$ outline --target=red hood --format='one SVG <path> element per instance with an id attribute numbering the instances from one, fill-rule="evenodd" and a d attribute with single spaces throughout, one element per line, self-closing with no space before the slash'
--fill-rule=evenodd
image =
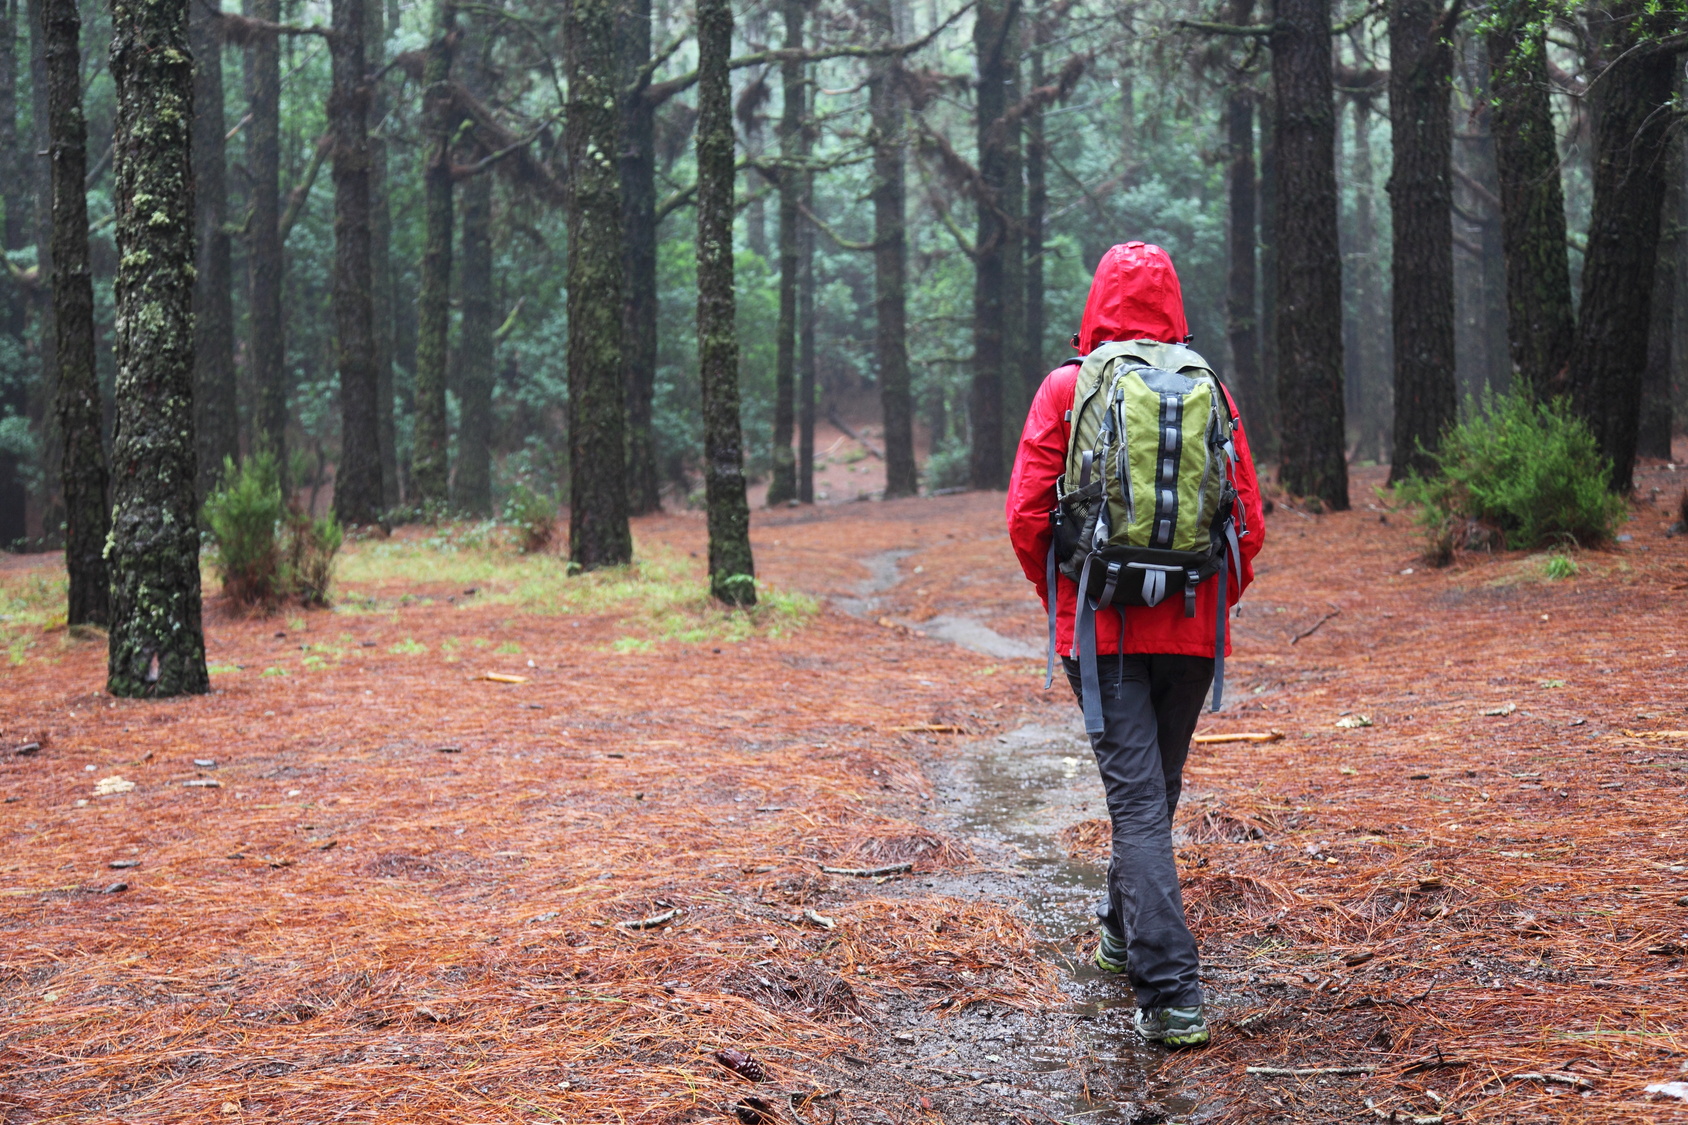
<path id="1" fill-rule="evenodd" d="M 1167 343 L 1182 343 L 1189 335 L 1178 278 L 1169 255 L 1159 246 L 1134 241 L 1114 246 L 1103 255 L 1095 273 L 1080 329 L 1079 354 L 1087 355 L 1102 343 L 1121 340 L 1150 339 Z"/>

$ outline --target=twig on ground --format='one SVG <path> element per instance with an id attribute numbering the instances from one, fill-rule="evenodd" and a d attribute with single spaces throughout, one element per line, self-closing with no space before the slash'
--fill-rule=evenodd
<path id="1" fill-rule="evenodd" d="M 1341 610 L 1335 609 L 1321 617 L 1319 621 L 1309 628 L 1293 637 L 1290 643 L 1293 646 L 1303 639 L 1318 631 L 1320 627 L 1329 620 L 1340 615 Z"/>
<path id="2" fill-rule="evenodd" d="M 1246 1067 L 1246 1073 L 1266 1077 L 1300 1077 L 1330 1075 L 1367 1075 L 1375 1072 L 1377 1067 L 1370 1065 L 1356 1066 L 1279 1068 L 1259 1066 Z"/>
<path id="3" fill-rule="evenodd" d="M 661 913 L 640 919 L 624 921 L 617 923 L 618 928 L 632 930 L 645 930 L 658 928 L 670 922 L 682 913 L 679 908 L 673 908 Z"/>
<path id="4" fill-rule="evenodd" d="M 1271 730 L 1266 732 L 1247 732 L 1196 734 L 1191 741 L 1198 744 L 1217 744 L 1239 742 L 1262 743 L 1279 741 L 1287 737 L 1283 731 Z"/>
<path id="5" fill-rule="evenodd" d="M 825 873 L 863 878 L 876 878 L 896 874 L 906 873 L 912 870 L 912 863 L 905 862 L 873 868 L 844 868 L 821 865 L 820 870 Z"/>

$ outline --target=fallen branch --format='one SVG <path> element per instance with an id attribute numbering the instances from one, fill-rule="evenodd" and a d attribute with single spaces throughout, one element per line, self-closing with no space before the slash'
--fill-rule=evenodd
<path id="1" fill-rule="evenodd" d="M 1559 1084 L 1581 1089 L 1592 1089 L 1594 1085 L 1587 1080 L 1578 1076 L 1559 1073 L 1526 1072 L 1510 1076 L 1510 1080 L 1523 1081 L 1535 1081 L 1553 1084 Z"/>
<path id="2" fill-rule="evenodd" d="M 1318 631 L 1320 627 L 1329 620 L 1341 614 L 1339 609 L 1328 613 L 1312 626 L 1306 630 L 1292 638 L 1291 642 L 1292 646 L 1307 637 Z"/>
<path id="3" fill-rule="evenodd" d="M 954 734 L 967 734 L 966 728 L 953 724 L 925 723 L 885 728 L 888 732 L 916 732 Z"/>
<path id="4" fill-rule="evenodd" d="M 1280 1068 L 1251 1066 L 1246 1068 L 1246 1073 L 1266 1077 L 1300 1077 L 1330 1075 L 1368 1075 L 1374 1073 L 1378 1067 L 1370 1065 L 1356 1066 Z"/>
<path id="5" fill-rule="evenodd" d="M 682 913 L 681 908 L 672 908 L 661 913 L 644 918 L 619 922 L 615 924 L 620 928 L 628 930 L 648 930 L 658 928 L 672 921 Z"/>
<path id="6" fill-rule="evenodd" d="M 863 878 L 877 878 L 897 874 L 906 873 L 912 870 L 912 863 L 907 862 L 874 868 L 843 868 L 820 865 L 821 871 L 828 874 L 842 875 Z"/>
<path id="7" fill-rule="evenodd" d="M 1265 743 L 1283 740 L 1286 736 L 1284 732 L 1275 730 L 1264 732 L 1247 732 L 1196 734 L 1191 741 L 1198 744 L 1218 744 L 1238 742 Z"/>
<path id="8" fill-rule="evenodd" d="M 1442 1115 L 1417 1116 L 1397 1110 L 1385 1111 L 1375 1106 L 1373 1099 L 1367 1098 L 1365 1102 L 1366 1107 L 1376 1116 L 1388 1122 L 1412 1123 L 1412 1125 L 1440 1125 L 1445 1120 Z"/>
<path id="9" fill-rule="evenodd" d="M 883 460 L 884 456 L 882 452 L 874 448 L 839 417 L 835 406 L 828 408 L 827 420 L 843 433 L 860 444 L 869 454 L 878 459 Z"/>
<path id="10" fill-rule="evenodd" d="M 526 677 L 490 672 L 486 672 L 474 678 L 479 680 L 507 684 L 519 684 L 527 682 Z"/>

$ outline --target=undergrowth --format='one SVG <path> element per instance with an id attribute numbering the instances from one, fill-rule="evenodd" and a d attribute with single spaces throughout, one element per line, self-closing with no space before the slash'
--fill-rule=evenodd
<path id="1" fill-rule="evenodd" d="M 1398 497 L 1421 508 L 1419 519 L 1429 538 L 1428 559 L 1439 566 L 1448 563 L 1456 550 L 1519 549 L 1572 545 L 1593 546 L 1609 540 L 1626 512 L 1624 501 L 1607 490 L 1610 466 L 1585 423 L 1573 416 L 1563 399 L 1543 404 L 1523 395 L 1495 395 L 1487 391 L 1471 405 L 1467 419 L 1447 431 L 1435 457 L 1437 474 L 1428 479 L 1413 477 L 1398 487 Z"/>
<path id="2" fill-rule="evenodd" d="M 746 609 L 727 608 L 711 599 L 702 563 L 661 544 L 636 544 L 634 564 L 569 576 L 563 560 L 552 555 L 523 553 L 499 546 L 483 525 L 442 526 L 427 538 L 362 542 L 346 550 L 341 567 L 338 613 L 387 612 L 398 602 L 388 591 L 404 587 L 403 604 L 429 605 L 457 596 L 460 605 L 493 603 L 536 614 L 615 617 L 616 636 L 606 638 L 605 648 L 622 652 L 644 652 L 658 643 L 737 642 L 754 636 L 781 637 L 801 628 L 819 607 L 813 598 L 758 584 L 759 605 Z M 419 596 L 417 590 L 431 588 L 437 593 Z"/>
<path id="3" fill-rule="evenodd" d="M 65 620 L 68 581 L 61 569 L 50 573 L 30 572 L 0 577 L 0 649 L 7 664 L 18 665 L 24 662 L 28 650 L 37 643 L 43 630 L 62 624 Z"/>

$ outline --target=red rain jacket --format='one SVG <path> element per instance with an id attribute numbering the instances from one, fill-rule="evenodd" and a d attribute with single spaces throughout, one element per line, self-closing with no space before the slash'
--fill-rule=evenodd
<path id="1" fill-rule="evenodd" d="M 1051 535 L 1049 513 L 1056 503 L 1055 482 L 1065 468 L 1070 429 L 1066 414 L 1072 408 L 1079 367 L 1067 364 L 1049 373 L 1031 403 L 1009 486 L 1006 509 L 1009 536 L 1023 570 L 1047 608 L 1046 561 Z M 1148 338 L 1174 344 L 1188 337 L 1179 283 L 1170 258 L 1160 247 L 1134 242 L 1110 248 L 1097 268 L 1080 331 L 1080 350 L 1086 355 L 1102 342 Z M 1166 654 L 1213 656 L 1217 582 L 1209 578 L 1198 586 L 1195 617 L 1185 617 L 1183 597 L 1169 598 L 1154 607 L 1126 606 L 1123 645 L 1118 612 L 1096 614 L 1097 653 Z M 1232 474 L 1247 532 L 1240 537 L 1242 588 L 1253 580 L 1252 562 L 1264 543 L 1265 522 L 1256 473 L 1246 435 L 1239 424 L 1233 435 L 1239 459 Z M 1061 574 L 1058 578 L 1057 647 L 1062 656 L 1076 656 L 1073 638 L 1077 584 Z M 1228 601 L 1234 606 L 1243 591 L 1234 583 L 1228 584 Z"/>

